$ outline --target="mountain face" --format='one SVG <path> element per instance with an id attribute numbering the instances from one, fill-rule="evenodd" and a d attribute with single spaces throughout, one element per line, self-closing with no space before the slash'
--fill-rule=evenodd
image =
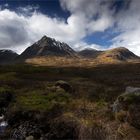
<path id="1" fill-rule="evenodd" d="M 100 51 L 93 49 L 85 49 L 77 53 L 81 56 L 87 58 L 95 58 L 99 55 L 100 55 L 102 51 Z"/>
<path id="2" fill-rule="evenodd" d="M 13 62 L 18 55 L 18 54 L 10 50 L 0 50 L 0 64 L 8 64 Z"/>
<path id="3" fill-rule="evenodd" d="M 111 61 L 123 61 L 136 60 L 140 58 L 133 53 L 127 49 L 123 47 L 118 47 L 120 48 L 116 48 L 102 52 L 97 58 L 98 60 Z"/>
<path id="4" fill-rule="evenodd" d="M 65 43 L 57 41 L 56 40 L 46 36 L 45 36 L 40 39 L 40 40 L 29 47 L 20 55 L 20 58 L 27 59 L 25 58 L 30 58 L 38 56 L 71 56 L 71 57 L 76 55 L 76 52 Z"/>

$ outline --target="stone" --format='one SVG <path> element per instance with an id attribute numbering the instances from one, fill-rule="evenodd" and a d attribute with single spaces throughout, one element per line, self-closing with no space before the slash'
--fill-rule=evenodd
<path id="1" fill-rule="evenodd" d="M 71 93 L 73 91 L 72 87 L 68 82 L 61 80 L 60 80 L 55 83 L 55 87 L 59 87 L 63 89 L 67 92 Z"/>
<path id="2" fill-rule="evenodd" d="M 127 121 L 125 122 L 127 122 L 134 127 L 138 129 L 140 129 L 140 88 L 136 87 L 127 87 L 125 93 L 120 95 L 114 103 L 113 106 L 113 112 L 114 112 L 116 116 L 120 115 L 124 117 L 126 118 L 120 118 Z M 126 113 L 126 115 L 122 115 L 122 113 L 120 113 L 125 111 Z"/>
<path id="3" fill-rule="evenodd" d="M 135 87 L 130 86 L 126 87 L 125 93 L 129 93 L 140 92 L 140 88 L 139 87 Z"/>

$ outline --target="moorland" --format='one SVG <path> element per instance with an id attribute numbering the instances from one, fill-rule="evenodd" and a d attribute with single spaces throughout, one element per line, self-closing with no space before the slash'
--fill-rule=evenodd
<path id="1" fill-rule="evenodd" d="M 25 64 L 2 65 L 0 68 L 0 98 L 1 114 L 4 114 L 5 120 L 9 123 L 5 130 L 4 134 L 1 134 L 1 139 L 41 139 L 45 140 L 50 139 L 52 140 L 57 139 L 76 139 L 83 140 L 87 139 L 104 140 L 133 140 L 131 139 L 140 140 L 139 125 L 140 125 L 139 120 L 135 122 L 138 117 L 134 117 L 130 110 L 129 106 L 134 106 L 138 108 L 139 102 L 132 100 L 127 105 L 127 109 L 118 112 L 114 112 L 112 106 L 119 96 L 123 94 L 128 86 L 137 87 L 140 85 L 140 63 L 119 63 L 115 64 L 106 64 L 94 65 L 94 67 L 74 67 L 70 66 L 65 67 L 49 66 L 40 66 Z M 128 112 L 131 121 L 126 120 Z M 127 100 L 125 100 L 123 104 L 126 104 Z M 135 98 L 129 97 L 130 100 Z"/>

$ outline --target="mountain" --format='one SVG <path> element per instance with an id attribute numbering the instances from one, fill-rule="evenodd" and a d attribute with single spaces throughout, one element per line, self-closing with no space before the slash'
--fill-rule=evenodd
<path id="1" fill-rule="evenodd" d="M 18 54 L 10 50 L 6 50 L 4 49 L 5 50 L 0 50 L 0 64 L 8 64 L 13 62 L 18 55 Z"/>
<path id="2" fill-rule="evenodd" d="M 26 49 L 20 56 L 21 59 L 34 58 L 32 57 L 43 56 L 69 56 L 71 57 L 76 56 L 76 52 L 65 43 L 64 42 L 56 41 L 55 39 L 45 36 L 44 35 L 41 39 Z"/>
<path id="3" fill-rule="evenodd" d="M 99 51 L 94 49 L 87 49 L 89 48 L 82 50 L 78 52 L 79 55 L 86 58 L 95 58 L 103 51 Z"/>
<path id="4" fill-rule="evenodd" d="M 115 48 L 110 50 L 105 51 L 101 53 L 100 54 L 97 58 L 99 61 L 108 62 L 120 62 L 129 61 L 140 60 L 140 58 L 126 48 L 124 47 L 117 47 L 119 48 Z"/>
<path id="5" fill-rule="evenodd" d="M 80 52 L 77 52 L 77 56 L 79 57 L 68 57 L 70 58 L 56 56 L 54 57 L 49 57 L 43 56 L 26 59 L 25 60 L 26 63 L 38 65 L 49 66 L 84 66 L 91 66 L 89 67 L 99 64 L 107 64 L 124 63 L 130 62 L 133 63 L 140 63 L 140 58 L 133 53 L 127 49 L 123 47 L 118 47 L 120 48 L 117 48 L 105 51 L 89 50 L 87 50 L 87 49 Z"/>

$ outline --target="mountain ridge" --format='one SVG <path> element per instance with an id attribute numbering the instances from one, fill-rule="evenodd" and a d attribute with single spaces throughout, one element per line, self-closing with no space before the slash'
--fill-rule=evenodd
<path id="1" fill-rule="evenodd" d="M 96 58 L 99 54 L 100 56 L 100 54 L 102 51 L 90 48 L 85 48 L 87 49 L 84 49 L 78 52 L 79 55 L 85 58 Z"/>
<path id="2" fill-rule="evenodd" d="M 11 50 L 6 49 L 2 49 L 1 51 L 0 49 L 0 64 L 9 64 L 15 61 L 16 57 L 18 57 L 18 54 L 15 52 Z"/>
<path id="3" fill-rule="evenodd" d="M 75 59 L 81 66 L 83 62 L 83 65 L 87 63 L 93 64 L 98 63 L 108 63 L 127 62 L 140 62 L 140 57 L 136 55 L 125 47 L 121 47 L 113 48 L 109 50 L 102 51 L 93 49 L 85 49 L 78 52 L 77 50 L 77 52 L 74 50 L 67 44 L 63 42 L 57 41 L 55 39 L 45 36 L 42 37 L 42 38 L 27 48 L 19 55 L 14 52 L 10 50 L 0 50 L 0 63 L 8 63 L 15 62 L 13 63 L 31 62 L 35 60 L 35 64 L 38 61 L 45 63 L 49 60 L 51 66 L 51 62 L 56 61 L 60 64 L 65 61 L 68 61 L 68 64 L 73 63 L 75 63 Z M 69 59 L 73 59 L 72 61 Z"/>

